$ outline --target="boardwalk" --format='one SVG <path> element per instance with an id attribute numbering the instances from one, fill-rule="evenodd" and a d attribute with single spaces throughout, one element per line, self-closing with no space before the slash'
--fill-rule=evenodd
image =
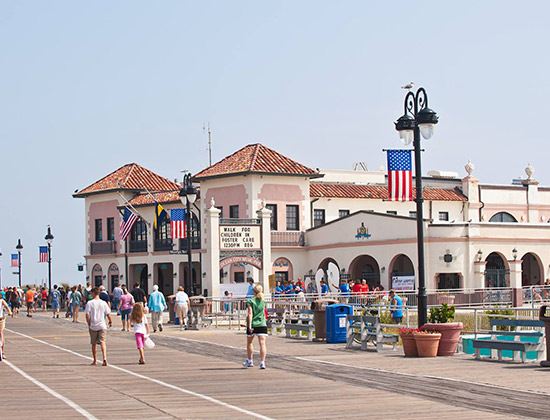
<path id="1" fill-rule="evenodd" d="M 543 392 L 529 392 L 525 389 L 505 390 L 477 383 L 449 380 L 364 366 L 365 353 L 341 351 L 342 346 L 315 344 L 293 340 L 269 338 L 270 352 L 267 370 L 240 368 L 245 353 L 243 333 L 214 331 L 179 333 L 170 325 L 162 335 L 154 335 L 158 347 L 146 354 L 147 365 L 137 366 L 138 355 L 132 335 L 113 328 L 108 337 L 109 367 L 91 366 L 88 335 L 84 324 L 74 325 L 65 320 L 36 316 L 32 319 L 22 318 L 8 320 L 6 335 L 8 360 L 0 365 L 1 418 L 33 419 L 45 417 L 59 419 L 173 419 L 228 418 L 317 419 L 321 418 L 424 419 L 454 418 L 459 419 L 481 419 L 533 417 L 548 418 L 549 393 Z M 502 365 L 477 362 L 478 368 L 503 369 Z M 536 373 L 544 376 L 544 382 L 550 381 L 550 371 Z"/>

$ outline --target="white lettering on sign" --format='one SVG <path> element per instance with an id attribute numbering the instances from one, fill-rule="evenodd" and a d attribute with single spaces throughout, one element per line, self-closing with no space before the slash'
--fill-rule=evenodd
<path id="1" fill-rule="evenodd" d="M 240 226 L 220 226 L 220 251 L 229 250 L 254 250 L 261 249 L 261 226 Z"/>

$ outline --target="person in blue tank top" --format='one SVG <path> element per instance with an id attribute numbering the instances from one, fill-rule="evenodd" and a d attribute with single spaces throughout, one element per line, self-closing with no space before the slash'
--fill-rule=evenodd
<path id="1" fill-rule="evenodd" d="M 403 316 L 403 302 L 401 297 L 397 295 L 393 289 L 389 291 L 390 305 L 390 309 L 392 320 L 395 324 L 400 324 L 402 320 Z"/>

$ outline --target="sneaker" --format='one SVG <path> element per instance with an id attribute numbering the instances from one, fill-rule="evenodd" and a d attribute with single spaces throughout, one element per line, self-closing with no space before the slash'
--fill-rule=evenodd
<path id="1" fill-rule="evenodd" d="M 261 362 L 260 365 L 260 369 L 266 369 L 266 367 L 265 362 Z"/>
<path id="2" fill-rule="evenodd" d="M 159 324 L 158 327 L 159 331 L 162 332 L 163 330 L 162 324 Z"/>
<path id="3" fill-rule="evenodd" d="M 246 361 L 242 363 L 243 367 L 252 367 L 254 366 L 252 360 L 246 360 Z"/>

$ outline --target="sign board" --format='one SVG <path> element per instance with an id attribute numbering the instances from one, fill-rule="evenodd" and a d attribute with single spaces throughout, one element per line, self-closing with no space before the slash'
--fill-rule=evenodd
<path id="1" fill-rule="evenodd" d="M 257 250 L 261 249 L 261 225 L 228 225 L 226 226 L 220 226 L 220 251 L 237 250 Z"/>
<path id="2" fill-rule="evenodd" d="M 415 290 L 415 277 L 413 276 L 392 276 L 392 289 L 396 291 L 396 292 L 403 291 L 410 291 Z"/>
<path id="3" fill-rule="evenodd" d="M 262 268 L 262 261 L 253 257 L 245 256 L 233 256 L 226 258 L 222 259 L 219 264 L 219 270 L 223 269 L 225 266 L 237 263 L 246 263 L 251 265 L 261 270 Z"/>
<path id="4" fill-rule="evenodd" d="M 271 274 L 268 276 L 269 282 L 269 287 L 272 288 L 272 289 L 276 287 L 275 274 Z"/>

